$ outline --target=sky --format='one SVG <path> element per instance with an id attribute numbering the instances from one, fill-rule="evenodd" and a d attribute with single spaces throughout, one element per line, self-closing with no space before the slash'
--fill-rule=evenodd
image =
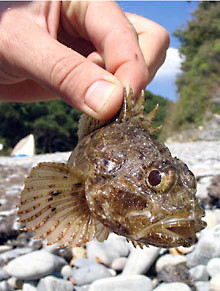
<path id="1" fill-rule="evenodd" d="M 180 68 L 182 59 L 178 51 L 180 44 L 179 40 L 173 36 L 173 32 L 178 28 L 183 28 L 192 17 L 191 14 L 198 6 L 199 2 L 197 1 L 116 1 L 119 5 L 124 11 L 134 13 L 143 16 L 152 20 L 158 23 L 164 27 L 169 32 L 170 38 L 170 46 L 167 52 L 166 60 L 162 67 L 158 71 L 155 77 L 152 82 L 148 85 L 147 89 L 151 91 L 152 93 L 157 94 L 172 100 L 177 100 L 178 96 L 177 89 L 175 83 L 176 76 L 182 72 Z"/>

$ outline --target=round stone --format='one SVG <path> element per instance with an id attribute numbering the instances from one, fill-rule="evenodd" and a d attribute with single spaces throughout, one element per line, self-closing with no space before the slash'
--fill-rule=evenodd
<path id="1" fill-rule="evenodd" d="M 220 289 L 220 274 L 216 274 L 218 275 L 213 276 L 210 281 L 210 291 L 219 291 Z"/>
<path id="2" fill-rule="evenodd" d="M 212 277 L 216 275 L 220 274 L 220 258 L 214 258 L 210 260 L 207 265 L 207 270 L 210 276 Z"/>
<path id="3" fill-rule="evenodd" d="M 163 269 L 162 268 L 168 265 L 177 265 L 181 263 L 185 263 L 186 261 L 186 257 L 181 255 L 177 255 L 167 254 L 162 256 L 157 260 L 156 265 L 156 271 L 159 272 Z"/>
<path id="4" fill-rule="evenodd" d="M 127 262 L 128 258 L 124 257 L 119 257 L 121 258 L 117 258 L 112 262 L 111 267 L 113 270 L 119 271 L 123 270 L 124 267 Z"/>
<path id="5" fill-rule="evenodd" d="M 206 266 L 202 265 L 199 265 L 195 267 L 190 269 L 190 272 L 189 270 L 192 279 L 195 281 L 208 281 L 209 277 L 209 274 L 208 274 Z"/>
<path id="6" fill-rule="evenodd" d="M 122 276 L 118 276 L 110 278 L 102 279 L 98 280 L 94 282 L 90 285 L 89 291 L 135 291 L 133 290 L 142 291 L 152 291 L 153 287 L 152 286 L 152 282 L 148 277 L 141 275 L 124 275 Z"/>
<path id="7" fill-rule="evenodd" d="M 178 291 L 176 290 L 181 291 L 191 291 L 191 289 L 187 284 L 179 282 L 175 282 L 173 283 L 163 283 L 159 285 L 159 286 L 154 289 L 154 291 Z"/>
<path id="8" fill-rule="evenodd" d="M 96 280 L 109 277 L 112 277 L 112 273 L 109 270 L 109 269 L 102 265 L 97 263 L 92 264 L 94 265 L 90 265 L 82 267 L 81 267 L 75 270 L 73 270 L 71 278 L 76 282 L 77 285 L 84 285 L 89 284 Z"/>
<path id="9" fill-rule="evenodd" d="M 157 258 L 159 254 L 160 250 L 160 248 L 156 248 L 156 247 L 151 246 L 149 247 L 145 247 L 142 249 L 138 247 L 133 249 L 129 255 L 128 259 L 122 273 L 124 275 L 129 275 L 146 274 L 146 273 L 150 268 Z"/>
<path id="10" fill-rule="evenodd" d="M 37 287 L 37 291 L 73 291 L 74 289 L 73 284 L 69 281 L 63 279 L 59 279 L 53 276 L 48 276 L 46 277 L 41 279 Z"/>
<path id="11" fill-rule="evenodd" d="M 10 275 L 22 280 L 32 280 L 39 279 L 43 276 L 45 276 L 61 269 L 62 266 L 66 264 L 65 260 L 46 251 L 41 250 L 43 251 L 35 251 L 31 253 L 24 255 L 20 256 L 17 258 L 9 262 L 9 263 L 6 267 L 6 272 L 10 274 Z"/>

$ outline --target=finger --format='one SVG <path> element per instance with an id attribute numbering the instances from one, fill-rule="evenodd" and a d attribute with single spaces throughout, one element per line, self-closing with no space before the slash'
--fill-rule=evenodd
<path id="1" fill-rule="evenodd" d="M 92 53 L 88 55 L 87 59 L 92 62 L 103 68 L 105 68 L 105 64 L 103 59 L 98 52 L 92 52 Z"/>
<path id="2" fill-rule="evenodd" d="M 59 96 L 44 88 L 37 83 L 31 80 L 23 80 L 25 81 L 18 82 L 11 84 L 0 84 L 0 100 L 10 102 L 27 102 L 46 101 L 60 99 Z"/>
<path id="3" fill-rule="evenodd" d="M 123 95 L 123 88 L 118 79 L 108 72 L 95 64 L 87 60 L 86 58 L 63 45 L 54 39 L 45 31 L 41 29 L 38 25 L 23 20 L 18 23 L 16 32 L 11 32 L 10 38 L 4 39 L 4 43 L 3 47 L 9 47 L 13 48 L 10 52 L 2 51 L 3 55 L 8 55 L 8 69 L 16 74 L 22 74 L 25 78 L 33 80 L 51 91 L 62 98 L 71 105 L 76 107 L 80 110 L 97 119 L 109 119 L 114 116 L 121 106 Z M 19 36 L 19 42 L 17 35 L 12 35 L 18 31 L 23 31 Z"/>
<path id="4" fill-rule="evenodd" d="M 143 55 L 149 71 L 149 81 L 151 81 L 159 68 L 165 60 L 167 50 L 170 42 L 169 35 L 165 28 L 154 22 L 150 20 L 140 16 L 130 13 L 126 13 L 126 15 L 134 27 L 137 33 L 140 47 L 142 51 Z"/>
<path id="5" fill-rule="evenodd" d="M 148 71 L 140 48 L 138 42 L 137 35 L 135 30 L 115 2 L 90 1 L 92 2 L 80 2 L 80 7 L 74 2 L 65 2 L 62 7 L 63 15 L 63 21 L 66 28 L 71 34 L 71 29 L 74 29 L 73 34 L 79 33 L 82 36 L 89 39 L 94 45 L 104 61 L 106 70 L 115 75 L 121 82 L 125 86 L 131 85 L 134 90 L 134 93 L 137 94 L 146 86 L 148 78 Z"/>

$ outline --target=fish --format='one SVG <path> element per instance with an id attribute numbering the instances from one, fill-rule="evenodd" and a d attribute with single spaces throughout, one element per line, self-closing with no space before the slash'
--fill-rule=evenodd
<path id="1" fill-rule="evenodd" d="M 173 157 L 165 144 L 153 138 L 154 134 L 160 130 L 162 126 L 152 127 L 158 110 L 158 105 L 148 114 L 144 113 L 145 95 L 143 89 L 139 97 L 135 100 L 132 88 L 124 91 L 124 101 L 119 113 L 111 120 L 107 122 L 96 120 L 82 113 L 78 129 L 78 143 L 66 163 L 42 162 L 33 168 L 25 181 L 24 189 L 21 193 L 18 208 L 19 221 L 25 226 L 23 230 L 30 230 L 35 231 L 35 239 L 45 238 L 48 244 L 55 244 L 59 247 L 82 246 L 95 238 L 101 242 L 107 239 L 110 232 L 123 236 L 135 246 L 147 246 L 151 245 L 163 248 L 168 248 L 181 246 L 188 247 L 197 242 L 197 232 L 201 231 L 207 225 L 202 219 L 205 214 L 196 197 L 196 179 L 185 163 L 176 157 Z"/>

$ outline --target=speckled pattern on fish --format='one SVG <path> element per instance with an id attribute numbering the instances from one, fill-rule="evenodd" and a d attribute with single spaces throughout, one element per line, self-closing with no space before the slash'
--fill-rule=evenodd
<path id="1" fill-rule="evenodd" d="M 57 163 L 41 163 L 32 169 L 30 174 L 25 181 L 25 187 L 20 196 L 19 211 L 20 221 L 25 224 L 27 230 L 35 230 L 36 238 L 47 238 L 48 244 L 57 243 L 60 247 L 67 246 L 80 246 L 96 237 L 100 241 L 107 239 L 110 230 L 125 237 L 136 245 L 152 245 L 160 247 L 175 247 L 181 245 L 188 247 L 197 241 L 196 233 L 205 227 L 205 223 L 201 219 L 204 215 L 196 197 L 196 181 L 194 175 L 181 160 L 172 157 L 169 150 L 164 144 L 157 141 L 151 136 L 161 129 L 152 127 L 158 108 L 158 104 L 151 113 L 144 115 L 144 91 L 135 103 L 133 98 L 132 89 L 127 96 L 125 91 L 123 107 L 114 119 L 106 123 L 95 120 L 85 115 L 81 117 L 78 133 L 79 141 L 72 153 L 67 164 Z"/>

